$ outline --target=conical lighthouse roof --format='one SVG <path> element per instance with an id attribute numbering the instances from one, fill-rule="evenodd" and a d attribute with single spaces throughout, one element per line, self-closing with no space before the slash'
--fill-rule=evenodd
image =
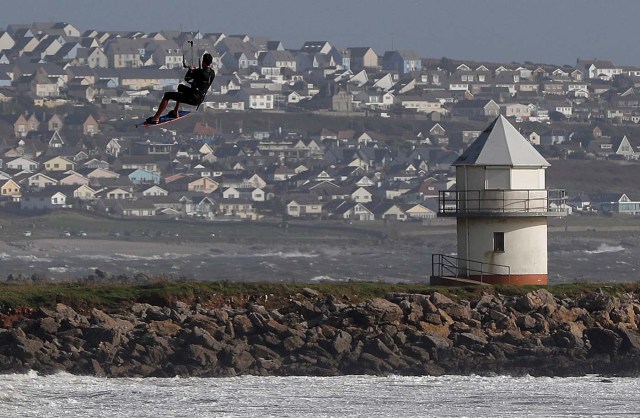
<path id="1" fill-rule="evenodd" d="M 499 115 L 463 153 L 452 165 L 457 166 L 470 165 L 483 166 L 507 166 L 546 167 L 550 165 L 538 152 L 513 126 L 504 116 Z"/>

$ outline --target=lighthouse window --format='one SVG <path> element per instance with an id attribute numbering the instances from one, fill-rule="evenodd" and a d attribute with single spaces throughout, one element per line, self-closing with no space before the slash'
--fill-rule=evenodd
<path id="1" fill-rule="evenodd" d="M 494 232 L 493 235 L 493 251 L 496 252 L 503 252 L 505 251 L 504 238 L 504 232 Z"/>

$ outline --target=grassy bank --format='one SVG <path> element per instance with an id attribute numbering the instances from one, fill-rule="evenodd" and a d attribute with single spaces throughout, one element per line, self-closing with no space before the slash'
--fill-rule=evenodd
<path id="1" fill-rule="evenodd" d="M 23 308 L 53 307 L 58 303 L 64 303 L 80 311 L 87 311 L 93 308 L 97 308 L 113 312 L 123 310 L 137 302 L 164 306 L 179 300 L 186 302 L 198 302 L 207 307 L 218 307 L 225 304 L 240 307 L 253 300 L 270 308 L 276 308 L 299 296 L 304 288 L 309 288 L 318 292 L 320 297 L 330 294 L 342 299 L 346 303 L 355 303 L 375 297 L 383 297 L 389 293 L 429 293 L 436 291 L 447 295 L 456 300 L 465 299 L 472 299 L 484 293 L 491 293 L 509 296 L 521 295 L 539 287 L 530 286 L 518 287 L 512 286 L 468 287 L 432 287 L 426 284 L 413 284 L 359 283 L 302 285 L 286 284 L 177 281 L 155 281 L 157 282 L 136 285 L 132 284 L 100 284 L 68 283 L 28 284 L 6 283 L 0 284 L 0 312 L 7 314 Z M 545 287 L 558 298 L 574 298 L 591 292 L 602 291 L 618 297 L 628 293 L 637 293 L 640 289 L 640 283 L 585 284 L 580 283 L 549 286 Z"/>

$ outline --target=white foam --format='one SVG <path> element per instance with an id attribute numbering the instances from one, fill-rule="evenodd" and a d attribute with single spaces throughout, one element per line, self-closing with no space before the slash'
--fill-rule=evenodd
<path id="1" fill-rule="evenodd" d="M 427 376 L 407 377 L 402 376 L 278 377 L 247 376 L 228 378 L 183 378 L 161 379 L 157 378 L 111 379 L 69 375 L 62 373 L 46 376 L 28 375 L 4 375 L 0 382 L 0 416 L 76 417 L 93 416 L 131 416 L 134 410 L 137 417 L 178 416 L 214 416 L 237 417 L 261 415 L 266 417 L 341 416 L 365 417 L 382 416 L 412 417 L 417 416 L 482 416 L 502 417 L 575 416 L 636 416 L 640 406 L 640 396 L 635 378 L 611 378 L 612 383 L 603 383 L 599 376 L 560 378 L 534 377 Z"/>
<path id="2" fill-rule="evenodd" d="M 34 255 L 18 255 L 20 256 L 15 256 L 15 258 L 21 260 L 31 262 L 52 262 L 51 258 L 42 257 L 38 257 Z"/>
<path id="3" fill-rule="evenodd" d="M 611 245 L 604 243 L 603 243 L 599 245 L 597 249 L 593 250 L 587 250 L 585 251 L 588 255 L 589 254 L 611 253 L 624 251 L 625 249 L 623 246 L 619 245 Z"/>

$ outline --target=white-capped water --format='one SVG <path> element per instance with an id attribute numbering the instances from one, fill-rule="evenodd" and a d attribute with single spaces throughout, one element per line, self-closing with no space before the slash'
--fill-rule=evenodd
<path id="1" fill-rule="evenodd" d="M 131 276 L 141 273 L 151 277 L 164 276 L 204 280 L 299 282 L 333 281 L 338 282 L 361 281 L 405 283 L 427 282 L 431 271 L 432 254 L 455 254 L 456 242 L 455 234 L 436 236 L 417 242 L 399 240 L 392 245 L 356 244 L 350 241 L 329 243 L 306 243 L 280 241 L 271 245 L 261 243 L 251 244 L 174 242 L 176 243 L 91 240 L 85 238 L 56 240 L 35 240 L 7 244 L 0 240 L 0 280 L 19 274 L 29 277 L 34 274 L 55 279 L 85 278 L 96 269 L 114 276 L 125 274 Z M 640 236 L 635 232 L 617 232 L 597 236 L 557 233 L 550 234 L 548 244 L 548 261 L 549 283 L 554 284 L 580 282 L 614 282 L 635 281 L 640 279 Z"/>
<path id="2" fill-rule="evenodd" d="M 621 245 L 610 245 L 605 243 L 601 243 L 597 248 L 593 250 L 588 250 L 584 251 L 588 254 L 589 254 L 612 253 L 624 251 L 626 249 Z"/>
<path id="3" fill-rule="evenodd" d="M 603 378 L 596 376 L 565 378 L 451 376 L 437 377 L 374 377 L 370 376 L 318 377 L 267 377 L 143 379 L 111 379 L 75 376 L 63 373 L 46 377 L 31 373 L 22 375 L 5 375 L 0 380 L 0 417 L 282 417 L 565 417 L 615 417 L 640 415 L 640 378 Z"/>

